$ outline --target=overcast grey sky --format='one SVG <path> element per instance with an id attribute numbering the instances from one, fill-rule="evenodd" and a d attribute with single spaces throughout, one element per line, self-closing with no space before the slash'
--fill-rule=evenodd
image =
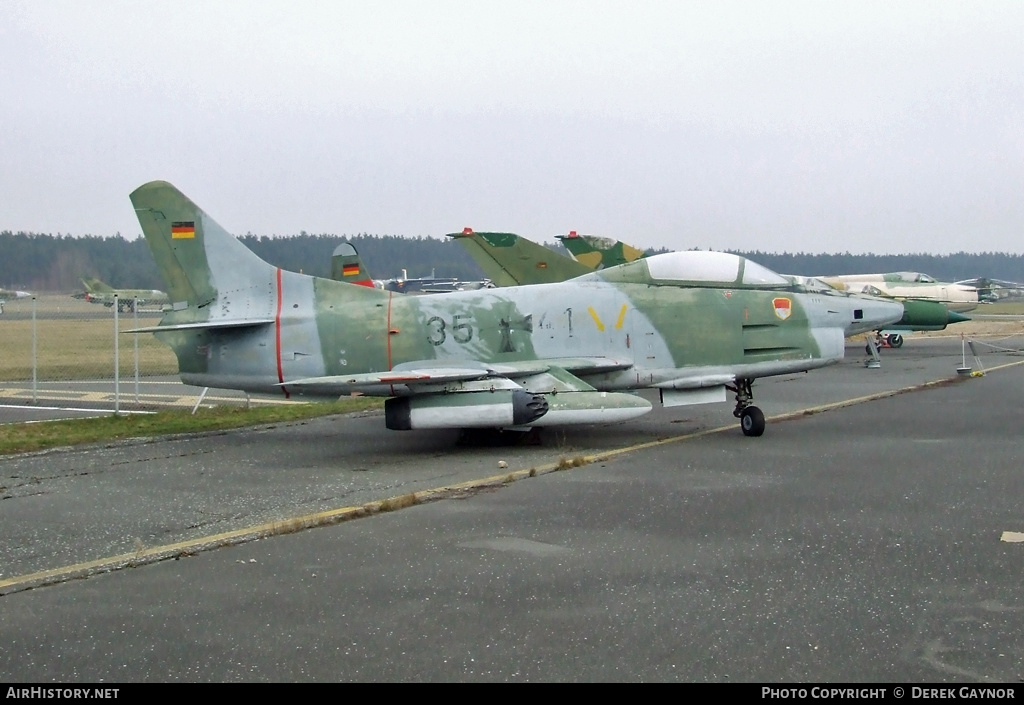
<path id="1" fill-rule="evenodd" d="M 615 237 L 643 247 L 878 253 L 981 251 L 1024 252 L 1024 2 L 680 2 L 439 1 L 205 2 L 0 0 L 0 230 L 135 236 L 140 232 L 127 193 L 157 178 L 174 183 L 231 232 L 266 235 L 299 233 L 439 235 L 463 229 L 512 231 L 542 241 L 569 230 Z"/>

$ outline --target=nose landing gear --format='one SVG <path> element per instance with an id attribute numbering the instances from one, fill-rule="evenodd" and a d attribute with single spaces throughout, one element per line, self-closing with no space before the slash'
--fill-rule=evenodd
<path id="1" fill-rule="evenodd" d="M 902 335 L 897 333 L 890 333 L 884 334 L 880 331 L 875 333 L 876 337 L 875 340 L 877 348 L 892 348 L 897 349 L 903 346 L 904 340 Z M 865 351 L 869 354 L 871 353 L 870 346 L 866 346 Z"/>

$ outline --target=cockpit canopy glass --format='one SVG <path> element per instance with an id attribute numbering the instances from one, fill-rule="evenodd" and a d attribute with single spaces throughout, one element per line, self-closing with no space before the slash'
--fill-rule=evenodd
<path id="1" fill-rule="evenodd" d="M 782 287 L 791 285 L 784 277 L 761 265 L 734 254 L 709 251 L 681 251 L 652 256 L 645 259 L 651 276 L 654 280 L 699 282 L 711 284 Z"/>

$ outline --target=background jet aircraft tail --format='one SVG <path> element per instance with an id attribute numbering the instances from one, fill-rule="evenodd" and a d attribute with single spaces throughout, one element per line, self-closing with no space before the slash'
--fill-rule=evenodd
<path id="1" fill-rule="evenodd" d="M 503 287 L 530 284 L 562 282 L 592 272 L 591 268 L 569 259 L 543 246 L 511 233 L 475 232 L 469 227 L 461 233 L 447 235 L 458 240 L 481 267 L 489 279 L 498 287 Z"/>
<path id="2" fill-rule="evenodd" d="M 362 263 L 362 259 L 352 244 L 345 242 L 338 245 L 332 254 L 331 267 L 331 279 L 373 288 L 374 282 Z"/>
<path id="3" fill-rule="evenodd" d="M 578 235 L 575 230 L 566 235 L 555 236 L 570 253 L 575 260 L 594 270 L 616 266 L 637 260 L 646 256 L 643 251 L 622 242 L 603 237 Z"/>
<path id="4" fill-rule="evenodd" d="M 111 294 L 115 293 L 114 288 L 108 285 L 99 279 L 94 277 L 87 277 L 82 279 L 83 286 L 87 294 Z"/>

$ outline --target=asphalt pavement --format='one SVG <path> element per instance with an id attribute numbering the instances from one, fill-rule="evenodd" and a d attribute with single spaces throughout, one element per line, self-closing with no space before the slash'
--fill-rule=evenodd
<path id="1" fill-rule="evenodd" d="M 1020 683 L 1024 672 L 1024 605 L 1018 584 L 1024 571 L 1024 484 L 1019 411 L 1024 392 L 1023 340 L 1006 341 L 981 355 L 985 376 L 962 374 L 958 339 L 910 339 L 901 350 L 884 351 L 882 369 L 864 368 L 862 346 L 848 348 L 849 360 L 829 369 L 758 381 L 754 397 L 769 418 L 763 438 L 744 438 L 727 404 L 661 409 L 632 423 L 544 433 L 541 446 L 459 446 L 457 432 L 386 432 L 379 414 L 367 414 L 240 430 L 55 450 L 0 459 L 0 634 L 0 680 L 11 681 L 470 681 L 949 682 Z"/>

